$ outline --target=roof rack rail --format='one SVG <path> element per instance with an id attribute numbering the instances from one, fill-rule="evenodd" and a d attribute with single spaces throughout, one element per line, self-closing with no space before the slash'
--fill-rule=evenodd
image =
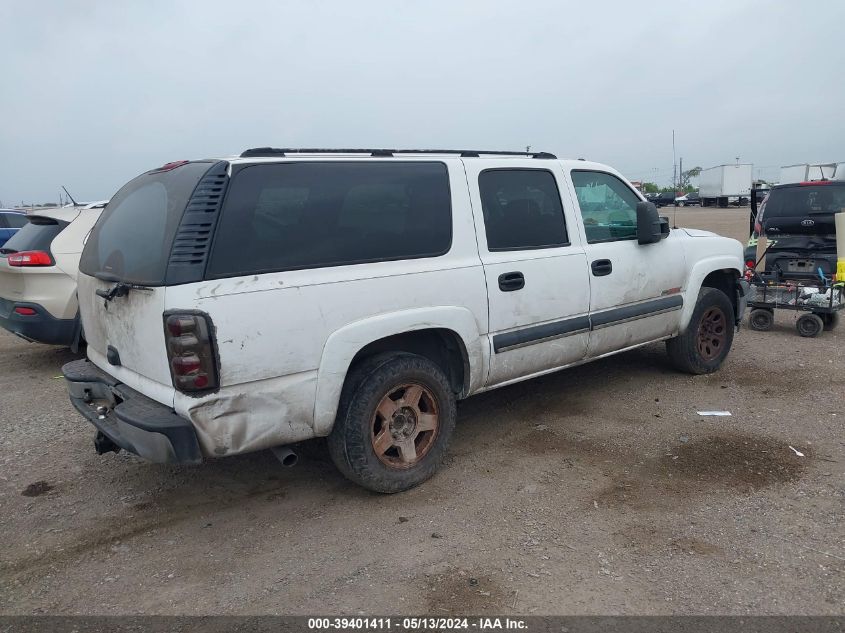
<path id="1" fill-rule="evenodd" d="M 490 150 L 423 149 L 336 149 L 314 148 L 283 148 L 262 147 L 247 149 L 239 155 L 244 158 L 251 157 L 282 157 L 292 154 L 368 154 L 374 157 L 392 157 L 396 154 L 456 154 L 462 157 L 478 157 L 482 155 L 501 156 L 524 156 L 539 159 L 556 159 L 556 155 L 546 152 L 529 152 Z"/>

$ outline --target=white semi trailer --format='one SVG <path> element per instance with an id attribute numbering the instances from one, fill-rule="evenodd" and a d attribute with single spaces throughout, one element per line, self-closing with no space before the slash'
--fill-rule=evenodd
<path id="1" fill-rule="evenodd" d="M 727 207 L 731 199 L 737 199 L 740 204 L 746 204 L 750 197 L 752 182 L 753 164 L 729 164 L 717 166 L 702 170 L 699 176 L 699 194 L 702 206 L 712 206 Z"/>

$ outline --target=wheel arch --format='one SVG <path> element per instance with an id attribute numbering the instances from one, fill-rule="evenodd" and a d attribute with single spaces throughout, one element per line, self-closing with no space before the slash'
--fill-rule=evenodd
<path id="1" fill-rule="evenodd" d="M 330 433 L 336 417 L 342 389 L 352 364 L 372 355 L 391 351 L 414 353 L 428 358 L 443 368 L 458 398 L 462 398 L 481 388 L 489 361 L 489 351 L 485 348 L 475 317 L 466 308 L 445 307 L 441 308 L 427 308 L 377 316 L 345 326 L 331 335 L 325 343 L 318 373 L 314 413 L 314 431 L 319 437 Z"/>
<path id="2" fill-rule="evenodd" d="M 459 398 L 465 396 L 469 381 L 470 363 L 466 346 L 456 331 L 445 328 L 427 328 L 404 332 L 384 337 L 367 344 L 357 352 L 350 363 L 350 369 L 366 358 L 386 352 L 406 352 L 428 358 L 442 369 L 448 378 L 453 390 Z"/>
<path id="3" fill-rule="evenodd" d="M 728 256 L 705 258 L 694 265 L 690 273 L 681 320 L 681 332 L 685 331 L 689 325 L 701 288 L 706 287 L 714 288 L 723 291 L 731 302 L 734 310 L 734 319 L 737 319 L 740 308 L 740 302 L 737 293 L 737 282 L 741 276 L 741 271 L 736 258 Z"/>
<path id="4" fill-rule="evenodd" d="M 735 319 L 738 313 L 738 300 L 736 288 L 736 282 L 741 277 L 738 270 L 731 268 L 725 269 L 715 270 L 709 273 L 702 281 L 702 287 L 708 287 L 720 290 L 730 299 L 734 310 Z"/>

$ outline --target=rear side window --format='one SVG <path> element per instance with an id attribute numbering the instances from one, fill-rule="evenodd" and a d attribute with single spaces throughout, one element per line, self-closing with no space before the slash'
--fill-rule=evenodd
<path id="1" fill-rule="evenodd" d="M 8 240 L 0 250 L 4 254 L 26 251 L 40 251 L 49 252 L 50 246 L 53 240 L 69 223 L 48 217 L 30 216 L 28 222 Z"/>
<path id="2" fill-rule="evenodd" d="M 237 173 L 232 178 L 217 229 L 207 272 L 208 278 L 369 262 L 439 256 L 450 250 L 452 232 L 450 193 L 446 165 L 434 162 L 366 162 L 306 162 L 250 165 Z"/>
<path id="3" fill-rule="evenodd" d="M 3 214 L 3 218 L 5 218 L 8 228 L 21 228 L 25 226 L 28 222 L 27 216 L 23 214 L 13 213 Z"/>
<path id="4" fill-rule="evenodd" d="M 622 180 L 612 174 L 594 171 L 577 170 L 570 172 L 573 182 L 582 216 L 588 243 L 593 243 L 632 239 L 637 238 L 637 218 L 636 207 L 640 199 Z M 674 201 L 674 194 L 663 192 L 662 197 L 671 197 Z"/>
<path id="5" fill-rule="evenodd" d="M 554 176 L 550 171 L 537 169 L 494 169 L 483 171 L 479 176 L 479 186 L 489 251 L 501 251 L 546 248 L 568 245 L 568 239 L 560 196 Z"/>
<path id="6" fill-rule="evenodd" d="M 81 272 L 108 280 L 121 281 L 154 286 L 163 284 L 173 240 L 186 205 L 198 182 L 214 163 L 208 162 L 187 163 L 172 170 L 146 173 L 129 182 L 111 199 L 87 240 L 80 262 Z"/>
<path id="7" fill-rule="evenodd" d="M 845 187 L 836 185 L 821 185 L 817 186 L 802 186 L 779 189 L 773 189 L 770 193 L 765 205 L 765 215 L 767 219 L 778 217 L 805 216 L 819 214 L 830 214 L 837 213 L 845 207 Z"/>

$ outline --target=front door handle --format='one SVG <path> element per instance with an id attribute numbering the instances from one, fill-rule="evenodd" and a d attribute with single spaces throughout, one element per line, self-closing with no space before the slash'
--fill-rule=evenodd
<path id="1" fill-rule="evenodd" d="M 600 259 L 594 260 L 591 264 L 591 269 L 594 276 L 604 276 L 609 275 L 612 271 L 612 262 L 608 259 Z"/>
<path id="2" fill-rule="evenodd" d="M 525 285 L 524 275 L 518 271 L 504 273 L 498 276 L 498 284 L 501 291 L 506 292 L 516 291 L 522 289 Z"/>

